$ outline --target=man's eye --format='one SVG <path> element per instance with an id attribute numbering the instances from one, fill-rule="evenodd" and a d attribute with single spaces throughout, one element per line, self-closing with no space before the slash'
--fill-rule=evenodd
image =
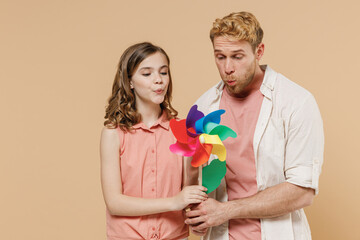
<path id="1" fill-rule="evenodd" d="M 217 56 L 217 59 L 221 60 L 225 58 L 224 56 Z"/>
<path id="2" fill-rule="evenodd" d="M 237 55 L 233 57 L 238 60 L 239 60 L 243 58 L 243 56 L 241 55 Z"/>

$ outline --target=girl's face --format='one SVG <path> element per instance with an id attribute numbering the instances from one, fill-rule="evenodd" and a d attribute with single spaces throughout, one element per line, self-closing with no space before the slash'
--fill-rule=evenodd
<path id="1" fill-rule="evenodd" d="M 165 56 L 160 52 L 156 52 L 143 60 L 132 75 L 130 83 L 131 88 L 134 89 L 134 93 L 136 98 L 136 104 L 146 104 L 150 103 L 157 104 L 161 104 L 164 100 L 167 90 L 169 82 L 169 76 L 168 71 L 169 69 L 167 60 Z"/>

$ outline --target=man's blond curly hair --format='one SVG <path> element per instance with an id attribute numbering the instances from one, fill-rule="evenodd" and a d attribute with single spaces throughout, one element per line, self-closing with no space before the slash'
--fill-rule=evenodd
<path id="1" fill-rule="evenodd" d="M 221 19 L 216 19 L 214 23 L 213 22 L 213 27 L 210 31 L 210 38 L 212 42 L 214 42 L 214 38 L 218 36 L 230 37 L 234 38 L 238 40 L 244 40 L 248 41 L 251 45 L 254 51 L 258 45 L 262 42 L 263 36 L 263 31 L 254 15 L 248 12 L 238 12 L 236 13 L 232 13 L 226 16 Z"/>

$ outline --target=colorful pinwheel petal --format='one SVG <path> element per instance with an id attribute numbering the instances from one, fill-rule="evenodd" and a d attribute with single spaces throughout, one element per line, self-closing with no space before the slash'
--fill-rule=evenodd
<path id="1" fill-rule="evenodd" d="M 226 167 L 225 163 L 226 157 L 226 149 L 222 142 L 229 137 L 236 138 L 237 134 L 233 130 L 226 126 L 220 125 L 221 115 L 225 113 L 225 110 L 220 109 L 212 112 L 205 116 L 202 112 L 198 110 L 197 105 L 191 107 L 186 119 L 180 120 L 178 121 L 173 118 L 170 122 L 170 127 L 177 141 L 177 142 L 169 147 L 171 151 L 176 154 L 189 157 L 193 157 L 191 164 L 194 167 L 199 167 L 207 162 L 210 158 L 211 154 L 216 155 L 218 159 L 213 160 L 210 165 L 203 168 L 203 185 L 208 189 L 207 193 L 208 193 L 216 189 L 219 185 L 226 172 Z"/>
<path id="2" fill-rule="evenodd" d="M 214 159 L 209 165 L 204 167 L 203 169 L 202 178 L 203 186 L 204 186 L 208 189 L 206 193 L 208 194 L 216 189 L 220 184 L 226 173 L 226 162 L 224 161 L 219 161 L 218 159 Z"/>

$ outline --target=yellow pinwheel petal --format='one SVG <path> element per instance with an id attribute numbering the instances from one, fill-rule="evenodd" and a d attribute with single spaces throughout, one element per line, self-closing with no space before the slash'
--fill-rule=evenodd
<path id="1" fill-rule="evenodd" d="M 201 139 L 200 141 L 204 140 L 204 143 L 213 145 L 212 151 L 211 153 L 218 156 L 219 160 L 221 161 L 225 161 L 226 159 L 226 151 L 225 147 L 220 139 L 218 135 L 215 135 L 201 134 L 199 138 Z"/>

